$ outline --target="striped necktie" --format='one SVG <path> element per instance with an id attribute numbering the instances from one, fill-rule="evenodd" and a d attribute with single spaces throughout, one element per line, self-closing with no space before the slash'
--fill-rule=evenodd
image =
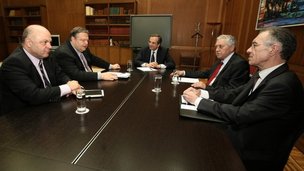
<path id="1" fill-rule="evenodd" d="M 216 68 L 210 77 L 207 82 L 207 85 L 209 85 L 215 78 L 217 76 L 220 69 L 223 64 L 223 62 L 220 62 L 217 66 Z"/>
<path id="2" fill-rule="evenodd" d="M 43 66 L 42 60 L 40 60 L 38 66 L 39 64 L 39 68 L 43 79 L 44 85 L 45 88 L 50 87 L 51 87 L 51 84 L 47 78 L 47 77 L 44 71 Z"/>
<path id="3" fill-rule="evenodd" d="M 252 82 L 251 89 L 249 95 L 255 90 L 256 86 L 255 86 L 257 82 L 260 77 L 258 71 L 256 74 L 252 76 L 253 81 Z"/>
<path id="4" fill-rule="evenodd" d="M 79 56 L 82 63 L 84 67 L 86 72 L 92 72 L 91 68 L 89 67 L 87 61 L 84 56 L 83 53 L 79 53 L 81 54 Z"/>

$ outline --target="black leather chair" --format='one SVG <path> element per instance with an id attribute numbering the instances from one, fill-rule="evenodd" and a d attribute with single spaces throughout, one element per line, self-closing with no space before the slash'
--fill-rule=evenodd
<path id="1" fill-rule="evenodd" d="M 2 108 L 3 101 L 2 90 L 3 92 L 2 86 L 2 82 L 1 69 L 0 72 L 0 117 L 3 113 L 3 106 Z M 1 64 L 0 66 L 1 68 Z"/>
<path id="2" fill-rule="evenodd" d="M 291 151 L 299 137 L 301 136 L 304 131 L 304 117 L 301 122 L 298 126 L 296 131 L 291 134 L 284 140 L 282 140 L 280 145 L 281 147 L 277 154 L 275 158 L 272 158 L 272 161 L 257 160 L 249 161 L 243 161 L 247 171 L 259 171 L 263 170 L 272 171 L 283 171 L 284 168 L 288 160 Z"/>

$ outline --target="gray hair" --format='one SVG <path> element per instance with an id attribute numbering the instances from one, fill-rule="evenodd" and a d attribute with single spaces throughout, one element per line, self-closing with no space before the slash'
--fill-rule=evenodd
<path id="1" fill-rule="evenodd" d="M 236 44 L 236 40 L 234 36 L 230 35 L 227 35 L 223 34 L 219 36 L 218 36 L 216 40 L 225 40 L 229 46 L 235 46 Z"/>
<path id="2" fill-rule="evenodd" d="M 268 28 L 262 29 L 260 33 L 264 32 L 268 32 L 270 36 L 268 40 L 264 43 L 268 46 L 269 46 L 276 42 L 280 43 L 282 47 L 280 54 L 281 54 L 281 58 L 287 61 L 288 61 L 295 51 L 297 46 L 297 41 L 295 36 L 293 32 L 292 32 L 286 28 L 280 27 L 270 27 Z"/>

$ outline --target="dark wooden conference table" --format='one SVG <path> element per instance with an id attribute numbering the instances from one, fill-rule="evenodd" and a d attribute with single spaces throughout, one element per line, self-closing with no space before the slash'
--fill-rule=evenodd
<path id="1" fill-rule="evenodd" d="M 176 85 L 171 85 L 170 71 L 162 71 L 144 72 L 134 69 L 129 79 L 123 79 L 116 81 L 103 81 L 80 83 L 87 89 L 102 88 L 106 95 L 102 98 L 87 99 L 86 104 L 90 111 L 83 115 L 76 114 L 76 100 L 74 96 L 68 97 L 57 103 L 52 103 L 23 109 L 0 117 L 0 171 L 16 171 L 20 170 L 31 171 L 79 171 L 106 170 L 120 171 L 137 170 L 159 171 L 164 170 L 204 170 L 208 171 L 237 170 L 245 170 L 241 161 L 229 139 L 220 125 L 216 123 L 186 118 L 179 116 L 179 101 L 181 93 L 191 84 L 183 83 Z M 153 76 L 158 73 L 163 74 L 162 93 L 152 93 L 153 83 Z"/>

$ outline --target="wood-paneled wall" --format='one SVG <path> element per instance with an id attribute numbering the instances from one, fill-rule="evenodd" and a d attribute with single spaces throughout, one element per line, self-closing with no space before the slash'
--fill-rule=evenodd
<path id="1" fill-rule="evenodd" d="M 259 4 L 259 0 L 245 0 L 247 1 L 239 0 L 226 0 L 223 8 L 225 12 L 223 16 L 223 23 L 224 23 L 222 32 L 226 34 L 231 34 L 237 37 L 238 43 L 237 48 L 237 52 L 241 54 L 246 58 L 247 58 L 246 50 L 250 47 L 251 43 L 254 38 L 258 33 L 255 29 L 256 20 L 258 11 Z M 289 66 L 291 70 L 295 71 L 301 80 L 304 86 L 304 50 L 303 46 L 304 42 L 304 26 L 298 26 L 288 28 L 296 34 L 298 43 L 296 52 L 289 61 Z"/>
<path id="2" fill-rule="evenodd" d="M 84 0 L 60 0 L 58 3 L 58 0 L 46 0 L 48 15 L 48 28 L 52 34 L 60 34 L 61 38 L 61 42 L 63 42 L 67 40 L 69 36 L 69 33 L 72 28 L 76 26 L 84 26 L 84 17 L 85 13 L 84 8 Z"/>
<path id="3" fill-rule="evenodd" d="M 256 18 L 259 4 L 259 0 L 173 0 L 163 0 L 159 1 L 153 0 L 137 0 L 138 6 L 138 14 L 173 14 L 172 44 L 171 53 L 177 64 L 179 64 L 179 57 L 182 52 L 193 52 L 195 48 L 195 39 L 191 37 L 195 32 L 196 24 L 200 22 L 200 33 L 204 36 L 199 41 L 197 50 L 201 53 L 200 69 L 208 68 L 214 62 L 215 58 L 213 46 L 216 36 L 221 33 L 234 35 L 238 39 L 237 52 L 247 58 L 246 50 L 250 46 L 253 39 L 258 33 L 255 29 Z M 73 27 L 79 25 L 84 27 L 84 3 L 90 1 L 102 2 L 107 0 L 60 0 L 60 2 L 53 0 L 0 0 L 1 5 L 34 5 L 41 4 L 46 5 L 48 15 L 48 29 L 54 34 L 60 34 L 62 43 L 68 38 L 69 32 Z M 298 40 L 298 44 L 297 51 L 289 62 L 290 68 L 296 72 L 304 83 L 304 54 L 303 41 L 304 31 L 303 26 L 289 28 L 296 33 Z M 215 27 L 209 23 L 222 23 Z M 0 55 L 4 54 L 3 49 L 1 44 Z M 128 1 L 126 0 L 110 0 L 113 1 Z M 0 30 L 4 28 L 2 24 Z"/>

